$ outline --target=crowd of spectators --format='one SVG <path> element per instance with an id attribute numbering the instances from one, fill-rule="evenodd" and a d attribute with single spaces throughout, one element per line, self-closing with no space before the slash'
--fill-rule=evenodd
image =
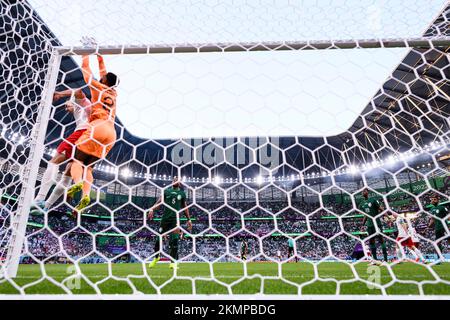
<path id="1" fill-rule="evenodd" d="M 349 259 L 357 243 L 367 243 L 362 213 L 354 208 L 351 202 L 342 202 L 343 196 L 326 196 L 322 195 L 322 199 L 309 196 L 275 200 L 271 199 L 234 199 L 225 204 L 221 201 L 200 201 L 190 204 L 189 209 L 192 218 L 193 228 L 190 234 L 184 234 L 180 246 L 179 258 L 194 261 L 232 261 L 240 257 L 240 245 L 243 239 L 247 239 L 249 246 L 248 259 L 257 261 L 277 260 L 279 250 L 283 259 L 287 259 L 289 237 L 295 239 L 295 253 L 300 259 L 317 260 L 330 258 Z M 72 259 L 93 263 L 101 261 L 118 259 L 128 254 L 128 259 L 150 259 L 154 254 L 154 244 L 158 239 L 159 219 L 163 214 L 164 206 L 156 211 L 154 220 L 150 221 L 147 217 L 148 208 L 143 208 L 131 203 L 117 203 L 113 205 L 99 203 L 89 207 L 84 213 L 79 224 L 70 215 L 70 207 L 62 203 L 45 215 L 38 211 L 30 215 L 24 254 L 31 261 L 39 260 L 54 261 L 55 257 Z M 421 249 L 426 255 L 436 253 L 434 228 L 428 226 L 431 218 L 428 212 L 423 210 L 429 203 L 429 194 L 421 194 L 418 198 L 406 193 L 396 192 L 386 198 L 387 212 L 414 212 L 413 226 L 421 238 Z M 381 229 L 386 239 L 389 255 L 394 256 L 395 250 L 396 227 L 391 219 L 381 219 Z M 0 211 L 0 244 L 5 248 L 9 233 L 10 213 L 3 204 Z M 185 227 L 184 215 L 180 213 L 180 226 Z M 167 241 L 163 241 L 163 251 L 168 254 Z M 444 242 L 444 254 L 449 252 L 448 242 Z M 0 250 L 0 258 L 3 257 L 4 250 Z"/>
<path id="2" fill-rule="evenodd" d="M 235 261 L 240 255 L 240 243 L 246 238 L 249 245 L 247 259 L 253 261 L 277 260 L 279 251 L 283 260 L 288 259 L 288 237 L 295 239 L 295 254 L 302 260 L 349 259 L 357 243 L 366 242 L 361 212 L 354 210 L 350 206 L 335 203 L 327 204 L 326 208 L 314 203 L 299 204 L 290 206 L 284 201 L 267 201 L 262 209 L 253 202 L 237 201 L 227 206 L 218 206 L 207 202 L 195 204 L 189 208 L 193 222 L 193 231 L 183 234 L 179 252 L 180 259 L 192 261 Z M 133 205 L 117 205 L 109 211 L 102 205 L 98 205 L 99 212 L 93 206 L 81 220 L 80 225 L 66 213 L 67 208 L 60 207 L 46 215 L 34 214 L 30 216 L 31 225 L 27 229 L 26 253 L 34 259 L 50 261 L 55 257 L 61 257 L 93 263 L 106 260 L 121 261 L 149 260 L 154 254 L 154 243 L 159 239 L 158 230 L 159 222 L 147 220 L 145 210 Z M 413 223 L 417 231 L 423 239 L 421 249 L 426 255 L 435 253 L 433 229 L 428 227 L 430 216 L 423 211 L 416 215 Z M 388 219 L 382 219 L 382 228 L 386 237 L 389 256 L 395 254 L 395 225 Z M 163 252 L 168 253 L 168 241 L 163 241 Z M 402 211 L 414 211 L 413 202 L 410 207 L 402 208 Z M 154 216 L 159 218 L 165 208 L 161 208 Z M 186 226 L 183 219 L 180 226 Z"/>

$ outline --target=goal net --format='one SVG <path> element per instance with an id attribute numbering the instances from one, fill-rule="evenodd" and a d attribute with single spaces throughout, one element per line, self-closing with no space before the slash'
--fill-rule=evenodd
<path id="1" fill-rule="evenodd" d="M 133 1 L 120 5 L 106 0 L 75 4 L 71 1 L 1 1 L 0 104 L 0 294 L 148 294 L 156 296 L 168 294 L 211 295 L 285 294 L 294 297 L 318 294 L 342 296 L 362 294 L 389 295 L 450 295 L 449 233 L 450 155 L 449 114 L 449 8 L 446 1 L 341 1 L 333 3 L 266 1 L 211 2 Z"/>

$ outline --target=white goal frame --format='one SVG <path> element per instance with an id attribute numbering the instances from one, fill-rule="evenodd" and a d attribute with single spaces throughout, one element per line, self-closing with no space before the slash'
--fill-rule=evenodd
<path id="1" fill-rule="evenodd" d="M 91 47 L 75 46 L 62 46 L 53 48 L 59 55 L 68 56 L 66 55 L 101 54 L 154 54 L 185 53 L 240 52 L 265 51 L 293 51 L 335 49 L 365 49 L 388 48 L 428 48 L 450 46 L 450 37 L 426 38 L 422 37 L 420 38 L 394 39 L 366 39 L 326 41 L 308 41 L 264 42 L 237 43 L 195 44 L 154 44 L 146 46 L 142 45 L 102 46 Z"/>
<path id="2" fill-rule="evenodd" d="M 21 178 L 23 185 L 18 202 L 17 212 L 12 219 L 12 232 L 4 268 L 6 278 L 16 278 L 22 249 L 24 244 L 26 227 L 29 215 L 29 209 L 34 195 L 35 185 L 38 175 L 39 165 L 44 153 L 44 145 L 48 122 L 51 114 L 53 93 L 56 85 L 62 57 L 67 56 L 90 54 L 160 54 L 183 53 L 242 52 L 265 51 L 291 51 L 337 49 L 413 48 L 425 48 L 446 47 L 450 46 L 450 37 L 433 38 L 383 39 L 369 39 L 334 41 L 273 42 L 248 43 L 190 44 L 163 45 L 115 46 L 106 46 L 86 47 L 76 46 L 68 47 L 62 46 L 53 48 L 39 110 L 37 120 L 31 136 L 30 156 L 26 164 L 22 166 Z M 128 295 L 122 297 L 129 299 Z"/>
<path id="3" fill-rule="evenodd" d="M 12 218 L 11 224 L 12 228 L 11 236 L 8 247 L 4 270 L 6 277 L 11 278 L 16 277 L 19 265 L 21 253 L 26 238 L 25 234 L 29 215 L 29 210 L 34 194 L 34 186 L 37 180 L 40 161 L 43 157 L 45 148 L 44 143 L 48 123 L 51 113 L 53 92 L 57 82 L 58 74 L 62 56 L 54 48 L 49 61 L 49 67 L 46 76 L 40 105 L 36 122 L 31 135 L 30 154 L 28 161 L 22 168 L 21 178 L 23 186 L 18 201 L 17 213 Z"/>

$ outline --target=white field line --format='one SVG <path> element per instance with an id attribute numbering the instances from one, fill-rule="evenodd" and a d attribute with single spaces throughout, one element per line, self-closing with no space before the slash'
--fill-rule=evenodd
<path id="1" fill-rule="evenodd" d="M 135 275 L 131 274 L 126 276 L 114 275 L 114 277 L 126 279 L 129 278 L 137 279 L 144 278 L 172 278 L 174 275 Z M 225 275 L 212 277 L 209 275 L 198 275 L 194 276 L 189 276 L 193 279 L 200 278 L 204 279 L 205 278 L 218 279 L 249 278 L 242 275 Z M 280 277 L 276 275 L 268 275 L 252 274 L 248 276 L 257 276 L 263 278 L 271 278 L 269 279 L 277 278 L 281 279 L 300 278 L 312 278 L 305 275 L 291 275 Z M 343 276 L 335 277 L 329 276 L 331 277 L 320 277 L 316 280 L 339 279 L 359 279 L 352 276 Z M 66 279 L 66 278 L 75 276 L 78 274 L 69 274 L 65 275 L 59 275 L 55 276 L 47 275 L 47 277 L 55 279 Z M 36 279 L 43 278 L 40 276 L 19 276 L 15 278 L 16 280 L 25 279 Z M 110 276 L 79 274 L 89 278 L 94 278 L 102 279 L 110 277 Z M 426 275 L 412 275 L 407 277 L 408 279 L 413 278 L 419 279 L 422 278 L 430 278 Z M 386 278 L 391 279 L 390 275 L 384 275 L 380 277 L 384 279 Z M 178 275 L 174 278 L 181 277 L 186 277 L 186 275 Z"/>
<path id="2" fill-rule="evenodd" d="M 38 294 L 34 295 L 6 295 L 0 296 L 2 300 L 226 300 L 230 301 L 237 300 L 255 301 L 255 303 L 262 301 L 285 300 L 389 300 L 445 300 L 450 301 L 450 296 L 438 295 L 394 295 L 326 295 L 290 295 L 284 294 L 276 295 L 266 295 L 258 293 L 256 294 L 244 294 L 232 295 L 220 294 L 216 295 L 198 294 L 165 294 L 161 295 L 151 294 L 104 294 L 100 295 L 90 294 L 83 295 L 73 294 L 60 294 L 42 295 Z"/>

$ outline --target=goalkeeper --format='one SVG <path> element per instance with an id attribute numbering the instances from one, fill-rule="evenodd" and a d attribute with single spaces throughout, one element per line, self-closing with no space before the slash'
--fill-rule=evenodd
<path id="1" fill-rule="evenodd" d="M 78 214 L 82 210 L 90 203 L 90 192 L 93 181 L 93 166 L 99 160 L 105 158 L 116 142 L 115 120 L 116 110 L 116 99 L 117 97 L 116 88 L 119 82 L 118 78 L 115 74 L 106 71 L 104 61 L 102 55 L 97 55 L 100 73 L 100 81 L 93 79 L 93 75 L 89 65 L 89 56 L 82 56 L 82 72 L 84 80 L 89 87 L 91 94 L 91 100 L 92 104 L 88 127 L 78 139 L 76 142 L 76 148 L 73 161 L 71 167 L 71 175 L 75 183 L 67 192 L 68 198 L 73 198 L 76 193 L 82 191 L 82 196 L 81 200 L 75 208 L 74 214 Z"/>
<path id="2" fill-rule="evenodd" d="M 178 251 L 178 245 L 180 234 L 180 230 L 176 227 L 180 224 L 177 223 L 177 212 L 184 208 L 184 213 L 187 219 L 187 227 L 190 232 L 192 229 L 192 224 L 186 201 L 186 194 L 180 187 L 180 183 L 177 177 L 175 177 L 171 187 L 164 190 L 163 196 L 157 202 L 149 211 L 148 217 L 151 221 L 154 216 L 154 211 L 158 209 L 163 202 L 166 206 L 160 223 L 159 233 L 162 234 L 169 232 L 169 253 L 173 260 L 169 267 L 172 269 L 177 269 Z M 149 268 L 153 268 L 160 259 L 160 242 L 159 238 L 155 243 L 154 251 L 158 254 L 149 265 Z"/>

